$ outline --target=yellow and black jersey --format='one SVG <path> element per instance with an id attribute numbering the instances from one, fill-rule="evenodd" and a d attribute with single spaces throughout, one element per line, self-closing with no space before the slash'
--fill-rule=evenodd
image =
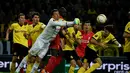
<path id="1" fill-rule="evenodd" d="M 23 35 L 26 33 L 28 33 L 28 25 L 22 25 L 21 27 L 19 23 L 13 23 L 10 27 L 10 28 L 8 29 L 13 30 L 13 43 L 17 43 L 25 46 L 28 47 L 28 39 Z"/>
<path id="2" fill-rule="evenodd" d="M 65 48 L 62 50 L 74 50 L 74 46 L 75 40 L 73 36 L 74 33 L 76 38 L 77 39 L 81 39 L 82 38 L 81 33 L 79 30 L 77 33 L 75 32 L 73 27 L 69 27 L 68 29 L 67 27 L 67 35 L 65 35 L 66 39 L 65 42 Z M 75 33 L 76 33 L 76 34 L 75 35 Z"/>
<path id="3" fill-rule="evenodd" d="M 125 43 L 124 48 L 124 52 L 130 52 L 130 38 L 125 38 Z M 130 34 L 130 23 L 129 21 L 125 27 L 125 30 L 124 31 L 129 34 Z"/>
<path id="4" fill-rule="evenodd" d="M 107 37 L 104 38 L 103 35 L 104 31 L 99 31 L 95 34 L 93 35 L 95 36 L 91 37 L 99 42 L 106 44 L 110 41 L 115 42 L 113 41 L 117 41 L 115 37 L 110 33 Z M 97 51 L 99 47 L 99 46 L 89 43 L 88 46 L 90 48 L 95 51 Z"/>

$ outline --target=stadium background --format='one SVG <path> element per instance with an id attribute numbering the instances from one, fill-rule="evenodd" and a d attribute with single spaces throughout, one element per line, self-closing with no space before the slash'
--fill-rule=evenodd
<path id="1" fill-rule="evenodd" d="M 26 19 L 30 19 L 31 12 L 36 11 L 37 11 L 41 14 L 40 19 L 43 23 L 47 24 L 48 21 L 50 17 L 50 11 L 55 8 L 65 7 L 67 10 L 67 15 L 66 20 L 73 20 L 73 18 L 77 17 L 81 19 L 81 21 L 83 21 L 90 20 L 92 24 L 93 27 L 95 27 L 97 23 L 96 22 L 96 17 L 97 15 L 102 13 L 106 15 L 108 19 L 107 23 L 112 24 L 115 26 L 115 31 L 114 29 L 113 33 L 117 39 L 122 45 L 124 44 L 124 40 L 122 36 L 124 31 L 124 28 L 127 23 L 129 20 L 130 16 L 129 12 L 130 8 L 130 1 L 128 0 L 67 0 L 69 1 L 63 0 L 1 0 L 0 5 L 0 71 L 1 73 L 4 68 L 2 66 L 4 65 L 3 61 L 6 62 L 6 60 L 9 61 L 11 60 L 11 53 L 12 39 L 12 35 L 10 35 L 10 37 L 9 41 L 6 41 L 4 40 L 6 31 L 9 25 L 12 23 L 17 21 L 17 14 L 19 14 L 21 12 L 25 13 L 27 17 L 26 18 Z M 109 62 L 109 59 L 111 60 L 115 59 L 112 63 L 123 64 L 119 61 L 123 61 L 126 65 L 127 64 L 126 59 L 122 54 L 123 52 L 122 48 L 112 48 L 108 50 L 101 52 L 100 55 L 104 57 L 107 56 L 106 60 L 108 57 L 110 58 L 104 62 Z M 61 63 L 61 66 L 66 69 L 65 67 L 64 60 L 62 65 Z M 125 70 L 121 70 L 119 71 L 123 71 Z M 95 30 L 97 30 L 96 27 Z M 105 55 L 104 53 L 105 51 Z M 114 50 L 115 49 L 117 50 Z M 116 60 L 117 59 L 119 60 Z M 67 64 L 66 65 L 67 67 Z"/>

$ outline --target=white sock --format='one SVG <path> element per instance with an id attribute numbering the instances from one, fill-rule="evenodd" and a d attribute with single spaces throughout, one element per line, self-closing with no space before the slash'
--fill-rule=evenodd
<path id="1" fill-rule="evenodd" d="M 27 60 L 25 56 L 19 65 L 15 72 L 19 72 L 22 67 L 26 64 L 27 64 Z"/>
<path id="2" fill-rule="evenodd" d="M 32 68 L 31 73 L 34 73 L 38 68 L 40 63 L 37 63 L 35 62 Z"/>

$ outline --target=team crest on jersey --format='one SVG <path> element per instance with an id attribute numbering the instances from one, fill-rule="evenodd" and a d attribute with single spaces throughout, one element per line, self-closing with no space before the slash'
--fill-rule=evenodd
<path id="1" fill-rule="evenodd" d="M 98 37 L 98 35 L 95 35 L 95 37 Z"/>

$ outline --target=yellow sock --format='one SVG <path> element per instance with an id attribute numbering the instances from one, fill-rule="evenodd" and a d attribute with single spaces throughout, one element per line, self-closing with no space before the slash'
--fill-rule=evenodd
<path id="1" fill-rule="evenodd" d="M 82 66 L 78 71 L 77 73 L 84 73 L 85 71 L 85 70 Z"/>
<path id="2" fill-rule="evenodd" d="M 35 63 L 29 63 L 27 66 L 26 73 L 30 73 L 33 65 Z"/>
<path id="3" fill-rule="evenodd" d="M 69 72 L 67 73 L 74 73 L 74 71 L 75 67 L 71 66 L 69 69 Z"/>
<path id="4" fill-rule="evenodd" d="M 99 66 L 100 68 L 100 64 L 98 63 L 93 64 L 87 71 L 84 72 L 86 73 L 90 73 L 97 69 Z"/>
<path id="5" fill-rule="evenodd" d="M 14 73 L 15 71 L 15 66 L 16 68 L 15 63 L 12 62 L 11 66 L 10 73 Z"/>
<path id="6" fill-rule="evenodd" d="M 34 64 L 35 63 L 29 63 L 27 66 L 26 73 L 30 73 Z M 38 71 L 35 71 L 35 73 L 38 73 Z"/>

